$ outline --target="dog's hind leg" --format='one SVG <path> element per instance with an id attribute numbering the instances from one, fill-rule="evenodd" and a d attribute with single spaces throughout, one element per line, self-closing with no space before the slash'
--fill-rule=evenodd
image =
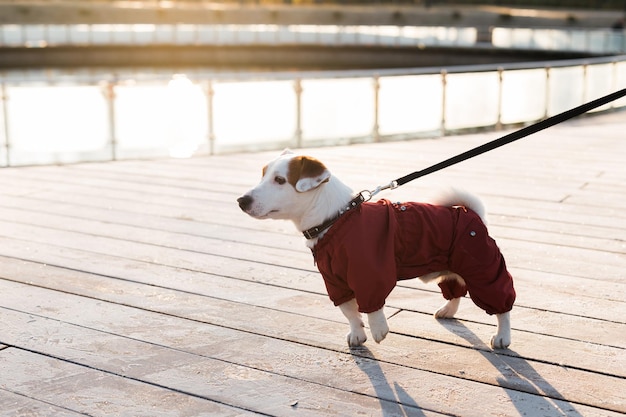
<path id="1" fill-rule="evenodd" d="M 444 271 L 436 278 L 445 298 L 449 300 L 434 313 L 435 318 L 453 318 L 458 310 L 461 298 L 466 292 L 465 282 L 461 276 L 455 273 L 448 271 Z"/>
<path id="2" fill-rule="evenodd" d="M 362 345 L 367 339 L 367 337 L 364 329 L 365 325 L 361 317 L 361 313 L 358 310 L 358 305 L 355 298 L 351 299 L 351 300 L 339 305 L 340 310 L 348 320 L 350 325 L 350 333 L 348 333 L 346 337 L 349 346 L 354 347 Z"/>
<path id="3" fill-rule="evenodd" d="M 449 300 L 440 308 L 434 313 L 435 318 L 453 318 L 458 310 L 461 298 L 454 298 Z"/>
<path id="4" fill-rule="evenodd" d="M 511 343 L 510 316 L 510 311 L 502 314 L 496 314 L 498 324 L 497 329 L 497 333 L 492 336 L 490 344 L 493 349 L 504 349 L 508 347 Z"/>

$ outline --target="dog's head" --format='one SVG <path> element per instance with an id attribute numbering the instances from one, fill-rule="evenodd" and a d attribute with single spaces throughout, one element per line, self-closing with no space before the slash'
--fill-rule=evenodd
<path id="1" fill-rule="evenodd" d="M 311 196 L 311 191 L 318 189 L 321 185 L 329 181 L 331 175 L 328 169 L 319 161 L 312 157 L 297 155 L 286 149 L 279 157 L 268 164 L 264 167 L 261 182 L 255 187 L 237 199 L 241 209 L 252 217 L 260 219 L 270 218 L 295 220 L 303 215 L 307 209 Z"/>

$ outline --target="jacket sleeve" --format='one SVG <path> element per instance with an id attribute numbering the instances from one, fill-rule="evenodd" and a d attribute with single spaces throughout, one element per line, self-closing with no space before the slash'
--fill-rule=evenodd
<path id="1" fill-rule="evenodd" d="M 355 296 L 353 290 L 348 286 L 347 282 L 336 277 L 326 275 L 322 273 L 327 292 L 331 300 L 335 306 L 338 306 L 348 301 L 356 297 Z"/>

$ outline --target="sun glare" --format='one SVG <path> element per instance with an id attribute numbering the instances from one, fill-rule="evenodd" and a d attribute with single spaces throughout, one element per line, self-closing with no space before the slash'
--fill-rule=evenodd
<path id="1" fill-rule="evenodd" d="M 186 158 L 191 157 L 198 148 L 203 138 L 196 126 L 196 114 L 198 111 L 196 104 L 198 99 L 202 100 L 202 93 L 201 88 L 193 84 L 185 74 L 175 74 L 168 84 L 167 91 L 167 112 L 169 119 L 166 128 L 167 144 L 170 156 L 178 158 Z"/>

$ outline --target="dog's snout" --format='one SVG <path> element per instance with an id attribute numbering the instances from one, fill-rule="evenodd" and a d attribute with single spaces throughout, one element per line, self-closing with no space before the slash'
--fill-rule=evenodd
<path id="1" fill-rule="evenodd" d="M 241 210 L 246 211 L 249 209 L 253 201 L 252 197 L 248 195 L 245 195 L 238 198 L 237 201 Z"/>

